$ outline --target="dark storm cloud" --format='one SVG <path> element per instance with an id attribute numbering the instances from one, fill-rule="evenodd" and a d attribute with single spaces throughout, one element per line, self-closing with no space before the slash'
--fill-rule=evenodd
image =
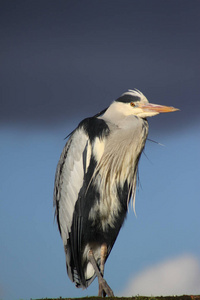
<path id="1" fill-rule="evenodd" d="M 63 122 L 67 122 L 73 118 L 80 119 L 96 113 L 108 105 L 123 92 L 130 88 L 139 88 L 151 102 L 175 106 L 181 109 L 179 113 L 167 115 L 163 126 L 179 127 L 185 124 L 190 124 L 199 118 L 199 84 L 200 80 L 199 63 L 200 44 L 199 37 L 200 20 L 199 16 L 200 2 L 191 0 L 162 1 L 158 0 L 146 1 L 129 1 L 125 0 L 117 1 L 46 1 L 4 1 L 0 11 L 1 44 L 0 57 L 1 105 L 0 116 L 1 124 L 19 124 L 47 126 L 55 126 Z"/>

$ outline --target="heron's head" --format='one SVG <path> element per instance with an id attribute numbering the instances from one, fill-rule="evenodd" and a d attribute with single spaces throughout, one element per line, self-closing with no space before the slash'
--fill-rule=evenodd
<path id="1" fill-rule="evenodd" d="M 149 103 L 147 99 L 139 90 L 135 89 L 133 90 L 128 90 L 128 92 L 123 93 L 119 98 L 112 103 L 107 112 L 113 114 L 117 114 L 119 113 L 125 116 L 133 115 L 137 116 L 141 118 L 145 118 L 157 115 L 157 114 L 162 113 L 177 111 L 179 109 L 172 107 L 154 104 Z"/>

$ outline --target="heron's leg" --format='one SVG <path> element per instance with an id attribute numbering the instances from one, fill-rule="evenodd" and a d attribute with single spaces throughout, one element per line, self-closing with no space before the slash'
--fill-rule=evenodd
<path id="1" fill-rule="evenodd" d="M 104 243 L 103 245 L 102 243 L 100 255 L 101 259 L 100 264 L 100 269 L 102 277 L 104 276 L 104 267 L 107 254 L 107 245 Z M 106 294 L 101 283 L 99 283 L 99 291 L 98 296 L 101 296 L 105 297 L 106 295 Z"/>
<path id="2" fill-rule="evenodd" d="M 101 249 L 101 254 L 100 252 L 101 258 L 100 270 L 102 275 L 103 277 L 104 275 L 104 268 L 105 262 L 107 255 L 107 246 L 104 242 L 104 244 L 102 244 Z"/>
<path id="3" fill-rule="evenodd" d="M 98 266 L 94 257 L 93 252 L 92 250 L 89 250 L 88 255 L 88 259 L 91 263 L 93 267 L 98 278 L 99 286 L 102 286 L 102 288 L 105 292 L 105 294 L 106 294 L 110 297 L 114 296 L 112 289 L 111 289 L 103 277 L 100 271 L 99 270 Z"/>

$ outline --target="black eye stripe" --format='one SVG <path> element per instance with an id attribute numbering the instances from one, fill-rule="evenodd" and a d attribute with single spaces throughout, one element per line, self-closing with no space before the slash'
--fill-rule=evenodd
<path id="1" fill-rule="evenodd" d="M 116 100 L 114 101 L 119 102 L 127 103 L 139 101 L 142 99 L 138 96 L 128 95 L 124 95 L 120 97 Z"/>

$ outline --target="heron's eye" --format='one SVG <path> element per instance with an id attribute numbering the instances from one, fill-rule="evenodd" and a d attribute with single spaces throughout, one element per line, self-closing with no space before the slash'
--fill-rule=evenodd
<path id="1" fill-rule="evenodd" d="M 134 102 L 130 102 L 130 104 L 133 108 L 135 105 L 135 103 Z"/>

